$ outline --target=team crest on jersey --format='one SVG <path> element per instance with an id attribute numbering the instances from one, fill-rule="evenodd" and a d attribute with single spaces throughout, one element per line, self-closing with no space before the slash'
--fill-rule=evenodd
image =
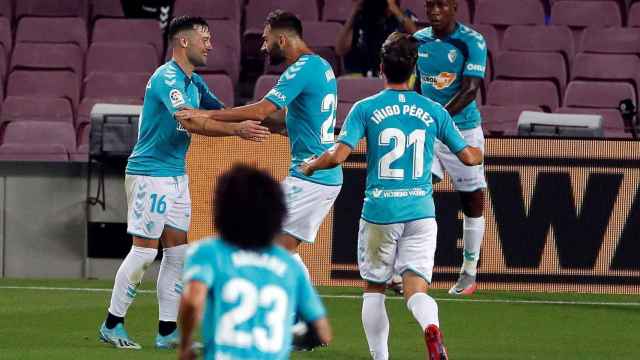
<path id="1" fill-rule="evenodd" d="M 175 89 L 172 89 L 169 94 L 170 99 L 171 103 L 174 108 L 178 108 L 180 106 L 185 104 L 185 102 L 184 98 L 182 94 L 179 90 Z"/>
<path id="2" fill-rule="evenodd" d="M 451 63 L 454 63 L 457 57 L 457 53 L 455 49 L 451 49 L 448 54 L 448 58 Z"/>
<path id="3" fill-rule="evenodd" d="M 442 72 L 436 76 L 422 76 L 422 82 L 430 84 L 437 90 L 442 90 L 448 88 L 456 80 L 457 76 L 455 73 Z"/>

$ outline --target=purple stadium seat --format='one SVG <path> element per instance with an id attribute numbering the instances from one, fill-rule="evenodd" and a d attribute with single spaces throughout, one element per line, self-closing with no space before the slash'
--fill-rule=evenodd
<path id="1" fill-rule="evenodd" d="M 542 111 L 540 107 L 529 105 L 497 106 L 488 105 L 479 107 L 483 119 L 482 126 L 486 135 L 502 135 L 513 136 L 517 135 L 517 124 L 520 114 L 524 111 Z"/>
<path id="2" fill-rule="evenodd" d="M 544 9 L 540 0 L 520 0 L 516 1 L 510 0 L 477 0 L 475 10 L 474 23 L 481 24 L 487 24 L 497 26 L 522 25 L 540 25 L 544 24 Z"/>
<path id="3" fill-rule="evenodd" d="M 620 101 L 627 98 L 632 99 L 636 102 L 637 96 L 636 92 L 632 85 L 627 83 L 617 82 L 581 81 L 574 81 L 568 84 L 565 94 L 565 99 L 564 106 L 556 111 L 562 113 L 595 114 L 601 114 L 604 120 L 603 126 L 607 137 L 628 137 L 630 134 L 624 134 L 624 124 L 621 115 L 617 109 Z"/>
<path id="4" fill-rule="evenodd" d="M 11 19 L 13 18 L 13 2 L 10 0 L 2 0 L 4 1 L 0 1 L 0 16 L 10 20 Z"/>
<path id="5" fill-rule="evenodd" d="M 209 53 L 207 66 L 197 69 L 197 73 L 225 73 L 231 76 L 234 83 L 238 82 L 240 71 L 241 44 L 240 35 L 240 27 L 238 23 L 230 20 L 210 20 L 208 22 L 213 40 L 212 44 L 213 48 Z"/>
<path id="6" fill-rule="evenodd" d="M 11 52 L 12 46 L 12 35 L 10 22 L 8 18 L 0 17 L 0 49 L 4 56 L 8 57 Z"/>
<path id="7" fill-rule="evenodd" d="M 151 74 L 145 73 L 94 73 L 84 78 L 84 87 L 83 98 L 136 98 L 143 99 L 147 82 Z"/>
<path id="8" fill-rule="evenodd" d="M 78 45 L 84 53 L 87 48 L 87 38 L 86 25 L 84 20 L 80 18 L 44 18 L 24 17 L 19 22 L 16 33 L 16 43 L 24 42 L 29 43 L 72 43 Z"/>
<path id="9" fill-rule="evenodd" d="M 79 91 L 77 75 L 70 71 L 27 71 L 19 70 L 12 72 L 9 76 L 7 86 L 7 96 L 42 97 L 60 98 L 67 99 L 71 104 L 74 109 L 78 106 Z"/>
<path id="10" fill-rule="evenodd" d="M 336 127 L 341 127 L 349 110 L 354 103 L 360 100 L 375 94 L 383 89 L 385 81 L 380 78 L 371 78 L 353 77 L 349 76 L 338 78 L 338 110 Z"/>
<path id="11" fill-rule="evenodd" d="M 503 50 L 510 51 L 521 51 L 526 52 L 530 51 L 541 52 L 554 52 L 561 53 L 565 59 L 565 64 L 570 67 L 573 62 L 575 51 L 574 39 L 570 29 L 565 26 L 535 26 L 518 25 L 507 28 L 504 34 L 503 44 Z"/>
<path id="12" fill-rule="evenodd" d="M 20 160 L 41 161 L 69 161 L 69 153 L 75 151 L 76 147 L 75 131 L 71 123 L 60 122 L 32 121 L 20 121 L 9 123 L 5 129 L 2 144 L 0 147 L 0 160 Z"/>
<path id="13" fill-rule="evenodd" d="M 636 90 L 640 84 L 640 60 L 637 56 L 631 55 L 601 54 L 581 54 L 576 56 L 571 75 L 571 80 L 590 80 L 613 81 L 631 82 Z"/>
<path id="14" fill-rule="evenodd" d="M 151 19 L 109 19 L 103 18 L 96 21 L 93 32 L 92 43 L 103 42 L 112 43 L 117 42 L 122 43 L 126 42 L 131 43 L 138 43 L 149 44 L 155 47 L 158 59 L 160 59 L 164 48 L 164 44 L 161 30 L 158 21 Z"/>
<path id="15" fill-rule="evenodd" d="M 558 96 L 563 94 L 567 83 L 568 74 L 563 56 L 558 53 L 532 52 L 512 52 L 508 51 L 502 53 L 497 59 L 495 66 L 495 79 L 518 79 L 549 80 L 553 82 L 557 89 Z"/>
<path id="16" fill-rule="evenodd" d="M 629 12 L 628 19 L 628 26 L 633 27 L 640 27 L 640 2 L 636 2 L 631 5 Z"/>
<path id="17" fill-rule="evenodd" d="M 257 80 L 254 88 L 253 97 L 253 101 L 258 101 L 264 97 L 273 87 L 277 82 L 280 76 L 274 75 L 261 75 Z"/>
<path id="18" fill-rule="evenodd" d="M 489 84 L 486 101 L 487 105 L 505 106 L 522 105 L 527 105 L 538 106 L 548 111 L 554 111 L 559 105 L 559 100 L 555 85 L 551 82 L 547 81 L 530 81 L 508 80 L 495 80 Z"/>
<path id="19" fill-rule="evenodd" d="M 24 16 L 47 17 L 82 17 L 86 16 L 87 8 L 87 2 L 83 0 L 20 0 L 16 2 L 15 14 L 15 18 L 19 19 Z"/>
<path id="20" fill-rule="evenodd" d="M 83 73 L 84 57 L 81 49 L 75 44 L 28 43 L 27 43 L 18 43 L 15 47 L 11 60 L 10 67 L 10 72 L 16 70 L 69 70 L 76 74 L 78 79 L 82 79 Z"/>
<path id="21" fill-rule="evenodd" d="M 245 26 L 248 32 L 257 32 L 262 33 L 264 23 L 268 14 L 272 11 L 278 9 L 290 11 L 297 15 L 303 21 L 317 21 L 319 18 L 317 5 L 315 0 L 250 0 L 245 8 Z"/>
<path id="22" fill-rule="evenodd" d="M 89 6 L 90 19 L 92 24 L 99 18 L 125 18 L 124 12 L 122 6 L 121 0 L 91 0 Z"/>
<path id="23" fill-rule="evenodd" d="M 341 60 L 335 51 L 335 45 L 338 34 L 341 29 L 342 25 L 332 22 L 325 22 L 309 21 L 303 23 L 304 35 L 304 39 L 306 43 L 314 52 L 322 57 L 330 63 L 336 76 L 341 75 Z M 282 64 L 277 66 L 273 66 L 269 64 L 268 58 L 265 58 L 265 74 L 281 74 L 286 68 L 286 64 Z"/>
<path id="24" fill-rule="evenodd" d="M 554 4 L 551 10 L 550 24 L 555 25 L 565 25 L 571 28 L 574 36 L 576 47 L 576 52 L 580 52 L 583 33 L 586 27 L 601 27 L 622 26 L 622 18 L 619 7 L 615 2 L 605 1 L 574 1 L 561 1 Z"/>
<path id="25" fill-rule="evenodd" d="M 204 80 L 207 84 L 212 92 L 224 103 L 226 107 L 233 107 L 235 102 L 234 89 L 232 79 L 228 75 L 222 74 L 210 74 L 202 76 Z"/>
<path id="26" fill-rule="evenodd" d="M 67 100 L 59 98 L 35 97 L 9 96 L 4 101 L 2 107 L 3 110 L 0 119 L 0 123 L 4 123 L 18 121 L 48 121 L 65 122 L 73 124 L 73 110 Z"/>
<path id="27" fill-rule="evenodd" d="M 323 17 L 322 16 L 323 21 L 342 22 L 346 21 L 352 12 L 353 4 L 352 2 L 341 0 L 324 0 L 324 4 L 322 13 Z"/>
<path id="28" fill-rule="evenodd" d="M 239 24 L 241 20 L 242 8 L 243 0 L 176 0 L 173 13 L 174 17 L 182 15 L 190 15 L 197 14 L 206 19 L 221 19 L 232 20 Z"/>
<path id="29" fill-rule="evenodd" d="M 617 27 L 599 28 L 590 27 L 585 29 L 581 47 L 582 51 L 588 53 L 632 54 L 640 54 L 640 28 L 621 28 Z"/>
<path id="30" fill-rule="evenodd" d="M 147 73 L 151 73 L 158 67 L 158 63 L 156 55 L 156 50 L 152 45 L 148 44 L 116 43 L 93 43 L 88 50 L 86 61 L 86 77 L 96 72 L 108 72 L 127 73 L 132 72 Z"/>

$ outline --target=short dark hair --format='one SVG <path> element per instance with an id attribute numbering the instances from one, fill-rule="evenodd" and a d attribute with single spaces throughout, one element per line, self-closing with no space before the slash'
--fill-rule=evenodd
<path id="1" fill-rule="evenodd" d="M 278 29 L 283 30 L 291 30 L 295 32 L 299 37 L 302 37 L 303 31 L 301 20 L 294 14 L 290 12 L 278 9 L 273 11 L 268 15 L 266 20 L 265 25 L 270 25 L 272 30 Z"/>
<path id="2" fill-rule="evenodd" d="M 179 16 L 172 19 L 168 27 L 167 36 L 170 42 L 179 32 L 187 30 L 193 30 L 194 26 L 199 25 L 208 28 L 208 24 L 206 20 L 202 17 L 194 16 L 182 15 L 184 16 Z"/>
<path id="3" fill-rule="evenodd" d="M 381 60 L 385 77 L 387 78 L 388 82 L 397 84 L 405 82 L 409 79 L 414 72 L 418 55 L 417 42 L 410 34 L 395 32 L 388 36 L 381 48 Z"/>
<path id="4" fill-rule="evenodd" d="M 221 176 L 218 182 L 215 197 L 214 223 L 222 238 L 226 241 L 244 249 L 259 249 L 271 244 L 275 236 L 281 232 L 282 224 L 287 212 L 282 189 L 279 184 L 267 173 L 244 165 L 235 165 L 232 169 Z"/>

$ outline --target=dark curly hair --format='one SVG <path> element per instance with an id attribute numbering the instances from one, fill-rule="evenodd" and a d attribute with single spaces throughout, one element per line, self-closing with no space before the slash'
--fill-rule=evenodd
<path id="1" fill-rule="evenodd" d="M 214 223 L 222 238 L 226 241 L 244 249 L 259 249 L 271 244 L 275 236 L 281 232 L 282 224 L 286 215 L 286 208 L 283 191 L 278 183 L 268 173 L 243 165 L 235 165 L 232 169 L 221 176 L 218 182 L 215 197 Z"/>
<path id="2" fill-rule="evenodd" d="M 384 75 L 390 83 L 395 83 L 397 84 L 406 82 L 411 76 L 415 70 L 415 67 L 418 55 L 417 42 L 411 35 L 398 32 L 394 32 L 388 36 L 381 48 L 381 62 L 383 66 Z"/>
<path id="3" fill-rule="evenodd" d="M 167 30 L 167 38 L 171 41 L 179 32 L 187 30 L 193 30 L 194 26 L 199 25 L 203 27 L 208 28 L 208 23 L 204 18 L 196 16 L 191 16 L 186 15 L 173 18 L 170 23 Z"/>

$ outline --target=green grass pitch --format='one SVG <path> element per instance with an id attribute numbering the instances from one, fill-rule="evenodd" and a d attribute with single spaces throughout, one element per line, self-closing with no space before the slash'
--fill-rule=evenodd
<path id="1" fill-rule="evenodd" d="M 438 290 L 431 294 L 438 300 L 440 319 L 451 359 L 640 359 L 640 296 L 482 292 L 462 302 Z M 104 316 L 109 299 L 110 282 L 101 281 L 19 280 L 1 279 L 0 284 L 0 360 L 15 359 L 175 359 L 175 353 L 155 350 L 152 346 L 157 324 L 157 307 L 154 292 L 141 292 L 129 312 L 126 323 L 128 332 L 145 347 L 139 351 L 117 350 L 97 341 L 97 329 Z M 370 359 L 360 320 L 361 290 L 349 288 L 321 288 L 336 338 L 330 347 L 307 353 L 293 354 L 292 359 L 334 359 L 363 360 Z M 419 329 L 400 298 L 387 297 L 387 306 L 391 323 L 390 353 L 391 359 L 425 359 L 424 347 Z M 24 287 L 81 288 L 86 290 L 28 289 Z M 154 284 L 144 284 L 143 289 L 152 290 Z M 107 289 L 87 292 L 86 288 Z"/>

